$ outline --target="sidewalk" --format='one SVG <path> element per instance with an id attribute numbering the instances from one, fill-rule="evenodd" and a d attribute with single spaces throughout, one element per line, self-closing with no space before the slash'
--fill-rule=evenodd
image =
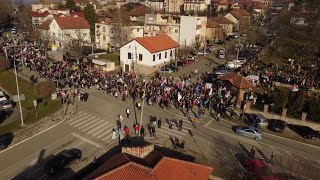
<path id="1" fill-rule="evenodd" d="M 35 135 L 40 133 L 52 127 L 57 125 L 62 122 L 66 120 L 74 114 L 77 108 L 76 102 L 72 104 L 70 104 L 65 114 L 65 107 L 62 108 L 58 111 L 53 114 L 50 115 L 39 120 L 32 124 L 28 124 L 16 132 L 14 132 L 14 138 L 10 146 L 14 146 L 14 145 L 34 136 Z"/>

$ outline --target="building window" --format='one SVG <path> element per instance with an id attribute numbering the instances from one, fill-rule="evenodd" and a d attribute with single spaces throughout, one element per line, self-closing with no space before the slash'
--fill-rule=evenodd
<path id="1" fill-rule="evenodd" d="M 132 59 L 132 54 L 130 53 L 128 53 L 128 59 Z"/>
<path id="2" fill-rule="evenodd" d="M 106 36 L 103 36 L 103 41 L 106 41 Z"/>
<path id="3" fill-rule="evenodd" d="M 106 28 L 104 26 L 102 29 L 103 32 L 106 32 Z"/>
<path id="4" fill-rule="evenodd" d="M 153 61 L 155 61 L 155 55 L 153 55 Z"/>
<path id="5" fill-rule="evenodd" d="M 167 58 L 167 52 L 165 52 L 165 58 Z"/>
<path id="6" fill-rule="evenodd" d="M 113 30 L 111 30 L 110 33 L 113 34 Z"/>
<path id="7" fill-rule="evenodd" d="M 159 53 L 159 61 L 161 58 L 161 53 Z"/>
<path id="8" fill-rule="evenodd" d="M 170 57 L 172 57 L 172 50 L 170 50 Z"/>
<path id="9" fill-rule="evenodd" d="M 178 33 L 178 30 L 176 28 L 175 33 Z"/>
<path id="10" fill-rule="evenodd" d="M 139 32 L 139 29 L 137 29 L 137 32 Z"/>
<path id="11" fill-rule="evenodd" d="M 143 55 L 141 54 L 139 54 L 139 60 L 142 61 L 143 57 Z"/>

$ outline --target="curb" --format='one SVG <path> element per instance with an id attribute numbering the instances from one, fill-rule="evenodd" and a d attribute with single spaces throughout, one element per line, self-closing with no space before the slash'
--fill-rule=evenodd
<path id="1" fill-rule="evenodd" d="M 5 152 L 12 148 L 21 144 L 29 140 L 29 139 L 33 139 L 32 138 L 41 134 L 59 125 L 65 121 L 72 116 L 75 112 L 77 108 L 77 106 L 75 102 L 75 107 L 73 112 L 67 117 L 65 118 L 60 122 L 50 127 L 35 134 L 15 144 L 14 144 L 11 146 L 2 151 L 0 151 L 0 154 Z"/>

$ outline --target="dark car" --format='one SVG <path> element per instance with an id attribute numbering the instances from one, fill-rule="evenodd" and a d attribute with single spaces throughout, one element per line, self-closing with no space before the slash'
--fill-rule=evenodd
<path id="1" fill-rule="evenodd" d="M 56 155 L 45 164 L 44 169 L 45 173 L 46 173 L 49 175 L 55 174 L 58 171 L 73 163 L 74 161 L 79 160 L 81 159 L 82 155 L 82 154 L 81 150 L 74 148 L 73 148 L 69 150 L 64 150 Z"/>
<path id="2" fill-rule="evenodd" d="M 291 129 L 295 131 L 298 134 L 304 138 L 312 139 L 316 139 L 318 136 L 318 132 L 307 126 L 303 126 L 293 125 L 293 127 Z"/>
<path id="3" fill-rule="evenodd" d="M 223 65 L 220 65 L 216 67 L 216 71 L 227 71 L 228 72 L 232 70 L 227 66 L 225 64 L 221 64 Z"/>
<path id="4" fill-rule="evenodd" d="M 247 123 L 255 127 L 266 126 L 267 128 L 268 124 L 268 119 L 266 118 L 261 114 L 245 114 L 245 116 L 247 119 Z"/>
<path id="5" fill-rule="evenodd" d="M 211 73 L 210 75 L 209 73 L 205 80 L 206 83 L 212 83 L 216 81 L 219 77 L 219 75 L 214 73 Z"/>
<path id="6" fill-rule="evenodd" d="M 14 137 L 15 136 L 11 133 L 6 133 L 1 135 L 0 136 L 0 150 L 3 150 L 7 148 L 11 143 Z"/>
<path id="7" fill-rule="evenodd" d="M 179 70 L 178 68 L 173 65 L 165 65 L 169 68 L 170 68 L 175 72 Z"/>
<path id="8" fill-rule="evenodd" d="M 269 123 L 269 127 L 272 131 L 282 133 L 284 130 L 287 124 L 285 121 L 275 119 L 271 119 Z"/>
<path id="9" fill-rule="evenodd" d="M 4 110 L 1 110 L 0 113 L 0 122 L 2 122 L 8 118 L 9 116 L 9 115 L 8 111 Z"/>

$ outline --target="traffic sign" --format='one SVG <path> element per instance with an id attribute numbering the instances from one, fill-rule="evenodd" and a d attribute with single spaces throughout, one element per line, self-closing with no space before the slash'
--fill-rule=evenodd
<path id="1" fill-rule="evenodd" d="M 13 97 L 13 101 L 16 102 L 22 101 L 25 100 L 25 95 L 24 94 L 20 94 L 20 98 L 18 95 L 14 95 Z"/>

